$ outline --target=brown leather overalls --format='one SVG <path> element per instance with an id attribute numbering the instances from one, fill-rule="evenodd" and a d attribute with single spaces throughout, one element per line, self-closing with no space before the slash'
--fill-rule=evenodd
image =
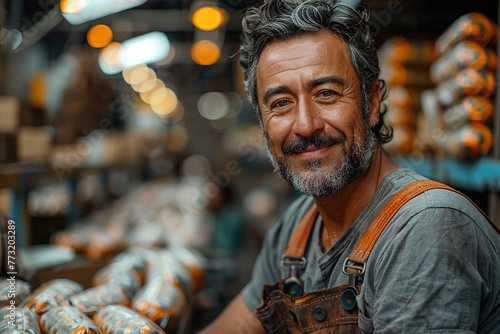
<path id="1" fill-rule="evenodd" d="M 438 182 L 427 180 L 422 180 L 410 184 L 399 191 L 380 211 L 364 233 L 356 246 L 344 262 L 343 271 L 346 276 L 346 284 L 328 289 L 303 294 L 302 282 L 298 276 L 298 272 L 306 268 L 306 260 L 304 255 L 311 230 L 318 213 L 315 204 L 304 216 L 294 231 L 285 251 L 281 261 L 282 266 L 289 269 L 289 277 L 281 280 L 275 285 L 264 285 L 262 295 L 262 304 L 254 311 L 267 333 L 315 333 L 319 334 L 326 333 L 334 334 L 339 333 L 361 333 L 358 324 L 358 312 L 356 298 L 361 288 L 357 280 L 364 274 L 366 262 L 374 245 L 382 232 L 399 208 L 412 198 L 427 190 L 437 188 L 446 189 L 458 192 L 452 188 Z"/>

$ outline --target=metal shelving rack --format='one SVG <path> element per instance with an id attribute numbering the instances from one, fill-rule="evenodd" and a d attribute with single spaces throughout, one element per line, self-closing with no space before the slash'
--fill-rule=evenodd
<path id="1" fill-rule="evenodd" d="M 422 158 L 414 156 L 407 156 L 403 157 L 393 158 L 400 165 L 414 170 L 427 177 L 447 183 L 451 185 L 462 189 L 481 192 L 485 191 L 492 192 L 500 192 L 500 160 L 492 158 L 482 158 L 475 161 L 462 161 L 455 158 Z"/>
<path id="2" fill-rule="evenodd" d="M 395 157 L 394 160 L 402 166 L 410 168 L 431 179 L 437 180 L 462 189 L 488 193 L 488 205 L 489 209 L 488 214 L 496 224 L 500 227 L 500 86 L 499 82 L 500 74 L 500 66 L 497 66 L 496 75 L 497 81 L 497 85 L 495 93 L 495 110 L 493 131 L 494 137 L 494 147 L 491 156 L 479 158 L 475 161 L 465 161 L 454 158 L 433 158 L 414 156 Z M 496 55 L 500 55 L 500 39 L 497 43 Z M 500 23 L 500 10 L 497 19 L 497 23 Z M 500 8 L 500 1 L 498 1 L 498 8 Z"/>
<path id="3" fill-rule="evenodd" d="M 62 178 L 48 163 L 41 162 L 33 163 L 15 162 L 17 163 L 0 164 L 0 189 L 4 188 L 9 190 L 11 194 L 10 210 L 6 213 L 8 217 L 16 222 L 16 243 L 20 248 L 29 245 L 29 238 L 32 224 L 30 215 L 27 212 L 27 196 L 31 190 L 44 185 L 56 183 L 67 183 L 74 190 L 76 183 L 76 178 L 81 169 L 67 171 Z"/>
<path id="4" fill-rule="evenodd" d="M 81 166 L 63 171 L 54 169 L 48 162 L 38 162 L 34 163 L 14 162 L 16 163 L 0 164 L 0 189 L 9 189 L 11 196 L 10 210 L 4 213 L 16 222 L 16 241 L 19 247 L 28 246 L 31 227 L 31 218 L 27 213 L 27 198 L 29 191 L 46 185 L 66 183 L 74 194 L 78 180 L 83 174 L 91 172 L 96 173 L 104 180 L 114 171 L 121 171 L 125 172 L 132 178 L 136 179 L 140 178 L 140 166 L 128 163 L 117 165 L 87 166 Z M 71 205 L 66 214 L 71 223 L 79 218 L 79 214 L 77 209 Z"/>

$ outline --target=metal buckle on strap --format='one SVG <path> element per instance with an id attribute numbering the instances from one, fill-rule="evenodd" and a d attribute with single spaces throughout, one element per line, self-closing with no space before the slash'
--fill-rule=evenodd
<path id="1" fill-rule="evenodd" d="M 290 277 L 296 277 L 298 271 L 303 269 L 306 267 L 307 261 L 305 257 L 296 257 L 288 256 L 284 254 L 281 259 L 280 264 L 283 269 L 287 269 L 288 268 L 290 272 Z"/>
<path id="2" fill-rule="evenodd" d="M 343 265 L 342 270 L 345 275 L 353 275 L 360 276 L 364 274 L 366 265 L 365 262 L 359 262 L 351 260 L 347 257 L 344 261 Z"/>
<path id="3" fill-rule="evenodd" d="M 351 312 L 355 310 L 357 306 L 356 297 L 358 294 L 357 286 L 358 284 L 358 278 L 364 274 L 366 265 L 365 266 L 365 262 L 360 262 L 351 260 L 347 257 L 344 261 L 342 269 L 343 273 L 348 276 L 348 286 L 342 291 L 340 300 L 342 306 L 346 311 Z"/>
<path id="4" fill-rule="evenodd" d="M 298 276 L 298 272 L 306 267 L 307 261 L 305 257 L 296 257 L 288 256 L 284 254 L 281 259 L 280 265 L 284 269 L 288 269 L 289 273 L 288 278 L 284 280 L 284 292 L 289 295 L 295 298 L 301 296 L 303 293 L 303 282 Z"/>

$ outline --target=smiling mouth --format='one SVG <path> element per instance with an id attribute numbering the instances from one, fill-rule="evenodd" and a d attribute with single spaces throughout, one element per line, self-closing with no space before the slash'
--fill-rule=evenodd
<path id="1" fill-rule="evenodd" d="M 335 136 L 327 135 L 323 133 L 318 133 L 308 138 L 304 137 L 299 137 L 294 140 L 283 147 L 283 152 L 285 155 L 306 154 L 318 153 L 323 150 L 343 142 L 343 136 Z"/>
<path id="2" fill-rule="evenodd" d="M 316 152 L 321 151 L 336 144 L 338 144 L 338 142 L 333 142 L 331 143 L 319 145 L 310 145 L 303 149 L 294 150 L 291 152 L 289 153 L 294 154 L 304 154 Z"/>

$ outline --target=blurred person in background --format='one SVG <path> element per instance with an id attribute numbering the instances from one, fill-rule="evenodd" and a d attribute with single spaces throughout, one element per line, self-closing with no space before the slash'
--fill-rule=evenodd
<path id="1" fill-rule="evenodd" d="M 384 121 L 385 108 L 382 103 L 387 95 L 385 83 L 381 80 L 376 48 L 370 35 L 368 12 L 356 10 L 331 0 L 267 0 L 259 7 L 249 9 L 244 18 L 240 62 L 244 70 L 245 87 L 259 119 L 270 158 L 277 174 L 304 195 L 291 204 L 268 234 L 255 264 L 250 282 L 204 333 L 399 333 L 403 332 L 436 333 L 498 333 L 500 326 L 500 235 L 493 224 L 464 196 L 449 188 L 428 189 L 419 195 L 411 196 L 406 203 L 388 209 L 383 207 L 403 188 L 425 178 L 392 162 L 381 146 L 392 138 L 392 130 Z M 368 260 L 354 261 L 351 254 L 365 233 L 373 233 L 371 224 L 381 210 L 395 214 L 377 239 L 370 234 L 371 249 L 360 248 Z"/>

